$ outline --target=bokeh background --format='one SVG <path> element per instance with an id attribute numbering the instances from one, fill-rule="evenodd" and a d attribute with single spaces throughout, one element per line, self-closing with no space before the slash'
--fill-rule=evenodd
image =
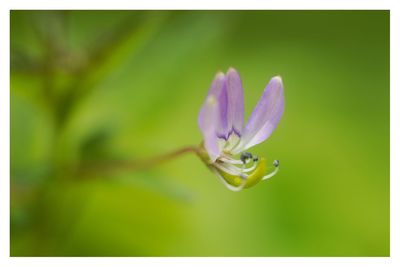
<path id="1" fill-rule="evenodd" d="M 11 215 L 11 256 L 389 256 L 389 11 L 11 11 Z M 281 171 L 272 179 L 238 193 L 227 190 L 197 157 L 189 154 L 146 171 L 121 170 L 104 172 L 93 169 L 81 171 L 87 163 L 106 163 L 150 157 L 202 141 L 196 118 L 215 73 L 234 66 L 240 73 L 244 84 L 246 117 L 250 114 L 269 79 L 276 74 L 282 75 L 285 87 L 286 109 L 278 128 L 266 142 L 254 148 L 251 152 L 281 161 Z"/>

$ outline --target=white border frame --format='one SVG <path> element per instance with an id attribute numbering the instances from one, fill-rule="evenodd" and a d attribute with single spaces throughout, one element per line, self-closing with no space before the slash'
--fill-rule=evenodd
<path id="1" fill-rule="evenodd" d="M 217 264 L 221 266 L 235 266 L 251 264 L 251 266 L 283 266 L 290 265 L 311 267 L 316 266 L 322 266 L 326 267 L 339 265 L 343 266 L 400 266 L 400 236 L 399 229 L 400 195 L 399 188 L 400 168 L 400 154 L 399 145 L 400 129 L 399 125 L 400 109 L 400 94 L 399 87 L 400 67 L 399 40 L 400 10 L 396 0 L 391 1 L 387 0 L 372 1 L 368 0 L 338 0 L 334 1 L 302 0 L 285 0 L 266 2 L 258 0 L 249 0 L 237 2 L 218 0 L 204 0 L 198 3 L 180 0 L 150 0 L 134 2 L 125 0 L 115 0 L 109 1 L 101 0 L 83 2 L 82 0 L 69 0 L 65 2 L 57 2 L 49 0 L 21 0 L 17 1 L 4 0 L 0 1 L 0 53 L 1 63 L 0 76 L 1 88 L 0 92 L 1 108 L 0 116 L 2 128 L 0 132 L 1 161 L 0 198 L 0 266 L 38 266 L 42 267 L 67 266 L 131 266 L 135 264 L 143 265 L 186 266 L 203 266 L 207 264 Z M 9 257 L 10 247 L 9 243 L 10 231 L 9 223 L 10 201 L 9 182 L 10 166 L 10 71 L 9 67 L 10 57 L 10 13 L 11 9 L 228 9 L 232 10 L 249 9 L 336 9 L 381 9 L 390 10 L 390 54 L 391 58 L 390 65 L 391 86 L 390 95 L 390 134 L 391 138 L 390 161 L 390 205 L 390 257 L 375 258 L 365 257 L 333 258 L 329 257 L 323 258 L 296 257 L 290 258 L 209 258 L 205 257 L 183 258 L 168 257 L 150 258 L 135 257 L 129 258 L 95 258 L 71 258 Z"/>

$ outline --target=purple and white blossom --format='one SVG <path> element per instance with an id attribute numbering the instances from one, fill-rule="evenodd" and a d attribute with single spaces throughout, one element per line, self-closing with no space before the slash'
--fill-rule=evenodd
<path id="1" fill-rule="evenodd" d="M 276 76 L 271 79 L 254 109 L 246 124 L 244 126 L 244 101 L 242 83 L 238 72 L 231 67 L 225 75 L 221 71 L 215 76 L 205 101 L 200 111 L 198 122 L 204 139 L 203 145 L 207 155 L 204 160 L 208 165 L 221 179 L 231 190 L 239 190 L 251 184 L 246 180 L 256 175 L 258 180 L 268 179 L 278 171 L 278 161 L 274 161 L 275 169 L 272 173 L 267 175 L 258 173 L 254 174 L 261 164 L 265 164 L 265 159 L 260 160 L 246 150 L 266 140 L 272 133 L 279 122 L 284 110 L 284 102 L 283 85 L 281 77 Z M 238 182 L 233 182 L 234 177 Z M 266 170 L 264 165 L 262 170 Z"/>

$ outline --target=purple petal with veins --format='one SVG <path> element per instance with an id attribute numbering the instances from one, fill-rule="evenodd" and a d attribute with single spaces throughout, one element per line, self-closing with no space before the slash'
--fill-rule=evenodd
<path id="1" fill-rule="evenodd" d="M 245 127 L 242 137 L 241 144 L 237 149 L 243 150 L 247 149 L 266 140 L 273 132 L 279 122 L 284 110 L 284 100 L 282 79 L 278 76 L 272 78 L 265 89 L 263 94 L 252 113 Z"/>
<path id="2" fill-rule="evenodd" d="M 225 76 L 221 86 L 222 86 L 220 90 L 218 95 L 219 113 L 220 118 L 218 127 L 217 128 L 217 133 L 216 133 L 219 138 L 227 140 L 227 139 L 229 135 L 230 127 L 228 119 L 228 94 L 226 82 L 226 76 Z"/>
<path id="3" fill-rule="evenodd" d="M 219 99 L 221 95 L 221 91 L 224 86 L 225 81 L 225 77 L 223 73 L 218 73 L 215 78 L 210 88 L 207 98 L 200 111 L 198 122 L 204 138 L 204 145 L 213 163 L 221 153 L 218 143 L 217 130 L 219 130 L 221 117 L 220 106 Z"/>
<path id="4" fill-rule="evenodd" d="M 227 138 L 233 132 L 240 138 L 243 126 L 244 108 L 244 101 L 242 83 L 238 72 L 234 69 L 230 68 L 227 73 L 225 81 L 226 81 L 227 93 L 228 100 L 227 119 L 229 132 Z"/>

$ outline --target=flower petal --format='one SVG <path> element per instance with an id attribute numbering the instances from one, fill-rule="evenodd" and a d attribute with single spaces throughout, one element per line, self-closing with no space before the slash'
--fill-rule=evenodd
<path id="1" fill-rule="evenodd" d="M 226 76 L 225 76 L 223 81 L 222 82 L 220 90 L 217 96 L 219 108 L 219 123 L 217 129 L 217 135 L 219 138 L 227 140 L 229 136 L 230 128 L 229 122 L 228 119 L 228 95 L 226 81 Z"/>
<path id="2" fill-rule="evenodd" d="M 225 81 L 225 77 L 223 73 L 218 73 L 215 78 L 212 84 L 205 102 L 202 107 L 199 114 L 198 122 L 204 138 L 204 145 L 209 155 L 211 160 L 214 162 L 219 155 L 221 150 L 218 141 L 217 131 L 220 127 L 221 114 L 220 109 L 220 105 L 219 100 L 221 96 L 221 91 L 224 86 Z"/>
<path id="3" fill-rule="evenodd" d="M 226 82 L 228 102 L 227 115 L 228 127 L 229 131 L 228 135 L 234 132 L 237 136 L 241 136 L 243 126 L 244 108 L 244 101 L 242 83 L 238 72 L 234 69 L 230 68 L 227 73 L 226 78 Z"/>
<path id="4" fill-rule="evenodd" d="M 263 94 L 252 113 L 245 127 L 240 146 L 236 150 L 236 152 L 247 149 L 266 140 L 273 132 L 279 122 L 284 110 L 284 102 L 283 85 L 281 77 L 277 76 L 272 78 L 265 89 Z"/>

